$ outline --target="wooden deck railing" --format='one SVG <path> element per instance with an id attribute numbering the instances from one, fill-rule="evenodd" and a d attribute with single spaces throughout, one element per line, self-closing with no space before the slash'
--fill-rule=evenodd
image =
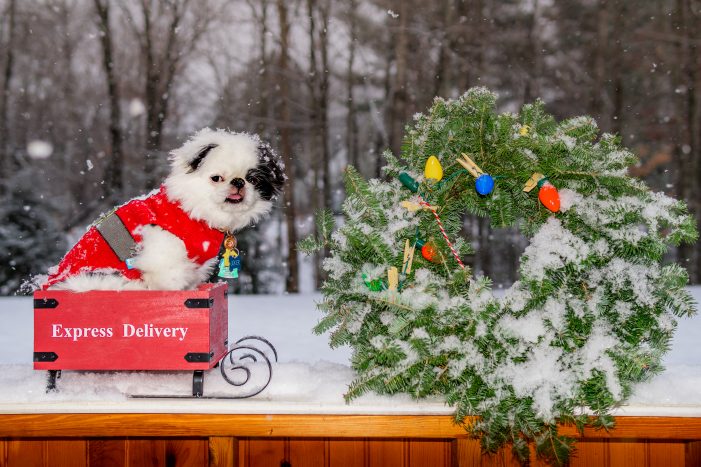
<path id="1" fill-rule="evenodd" d="M 492 456 L 481 455 L 478 441 L 467 439 L 465 431 L 454 425 L 450 416 L 330 415 L 228 415 L 205 414 L 0 414 L 0 466 L 62 465 L 73 466 L 115 465 L 195 466 L 204 465 L 249 467 L 289 465 L 293 467 L 306 466 L 338 467 L 368 466 L 397 467 L 484 466 L 518 465 L 508 451 Z M 570 466 L 653 467 L 657 466 L 684 467 L 701 466 L 701 418 L 667 417 L 617 417 L 617 428 L 610 433 L 587 429 L 582 437 L 571 427 L 563 426 L 560 431 L 578 438 L 577 452 Z"/>

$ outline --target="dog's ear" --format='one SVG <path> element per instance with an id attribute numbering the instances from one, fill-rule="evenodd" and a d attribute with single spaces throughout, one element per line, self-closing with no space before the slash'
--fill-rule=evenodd
<path id="1" fill-rule="evenodd" d="M 194 155 L 194 157 L 187 162 L 189 169 L 188 173 L 191 173 L 197 170 L 203 161 L 210 151 L 218 146 L 217 144 L 208 144 L 208 145 L 201 147 L 199 151 Z"/>
<path id="2" fill-rule="evenodd" d="M 249 171 L 246 178 L 249 182 L 254 185 L 264 200 L 270 200 L 278 196 L 281 192 L 286 179 L 284 171 L 284 164 L 280 160 L 272 149 L 268 144 L 260 144 L 258 147 L 258 165 Z"/>

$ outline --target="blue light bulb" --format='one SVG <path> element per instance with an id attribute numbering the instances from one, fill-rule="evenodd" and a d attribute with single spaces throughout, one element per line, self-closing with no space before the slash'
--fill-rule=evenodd
<path id="1" fill-rule="evenodd" d="M 481 195 L 486 195 L 490 194 L 493 190 L 495 185 L 494 180 L 489 174 L 482 174 L 476 179 L 475 186 L 477 192 Z"/>

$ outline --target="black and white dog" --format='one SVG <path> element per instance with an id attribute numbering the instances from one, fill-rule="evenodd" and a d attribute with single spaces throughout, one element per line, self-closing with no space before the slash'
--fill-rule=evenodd
<path id="1" fill-rule="evenodd" d="M 216 261 L 224 237 L 256 222 L 270 212 L 275 198 L 281 191 L 285 178 L 283 165 L 269 146 L 254 135 L 203 128 L 181 147 L 171 152 L 171 172 L 161 187 L 147 196 L 134 199 L 119 207 L 111 214 L 95 223 L 66 255 L 57 267 L 52 268 L 44 287 L 81 291 L 101 289 L 186 289 L 195 287 L 208 278 Z M 128 256 L 120 253 L 120 245 L 132 241 Z"/>

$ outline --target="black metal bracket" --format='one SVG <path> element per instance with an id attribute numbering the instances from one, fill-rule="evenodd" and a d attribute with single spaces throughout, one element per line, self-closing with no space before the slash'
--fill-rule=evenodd
<path id="1" fill-rule="evenodd" d="M 208 308 L 212 306 L 214 302 L 214 299 L 198 298 L 190 299 L 186 299 L 184 303 L 185 307 L 190 308 Z"/>
<path id="2" fill-rule="evenodd" d="M 193 363 L 197 363 L 210 362 L 214 356 L 214 352 L 206 353 L 196 353 L 192 352 L 185 355 L 184 358 L 187 362 Z"/>
<path id="3" fill-rule="evenodd" d="M 37 309 L 48 309 L 57 308 L 59 303 L 56 299 L 50 298 L 44 298 L 42 299 L 34 299 L 34 308 Z"/>
<path id="4" fill-rule="evenodd" d="M 58 359 L 58 355 L 54 352 L 34 352 L 33 357 L 33 361 L 36 362 L 53 362 L 57 360 Z"/>

